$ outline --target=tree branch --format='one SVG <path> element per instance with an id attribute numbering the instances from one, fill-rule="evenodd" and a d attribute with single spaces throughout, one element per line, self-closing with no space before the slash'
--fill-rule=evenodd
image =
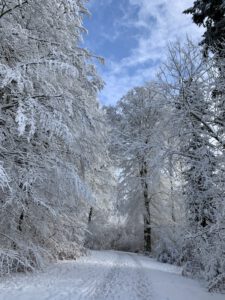
<path id="1" fill-rule="evenodd" d="M 4 7 L 3 10 L 0 15 L 0 19 L 8 13 L 9 13 L 18 8 L 26 4 L 28 4 L 28 0 L 25 0 L 25 1 L 19 4 L 15 5 L 15 6 L 4 11 Z"/>

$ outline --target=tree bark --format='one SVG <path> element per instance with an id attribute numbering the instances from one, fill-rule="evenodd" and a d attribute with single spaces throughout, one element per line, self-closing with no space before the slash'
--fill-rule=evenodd
<path id="1" fill-rule="evenodd" d="M 147 163 L 145 162 L 142 163 L 140 174 L 142 187 L 143 189 L 144 205 L 145 209 L 144 216 L 144 245 L 145 251 L 150 252 L 151 252 L 152 248 L 151 231 L 151 223 L 150 204 L 150 200 L 148 190 L 147 176 L 148 174 L 147 167 Z"/>
<path id="2" fill-rule="evenodd" d="M 171 204 L 171 218 L 174 224 L 176 222 L 175 213 L 174 197 L 174 193 L 173 178 L 173 170 L 172 159 L 172 155 L 169 159 L 169 168 L 170 184 L 170 196 L 171 200 L 170 198 Z"/>
<path id="3" fill-rule="evenodd" d="M 93 211 L 93 207 L 91 207 L 89 213 L 88 222 L 89 224 L 92 220 Z"/>

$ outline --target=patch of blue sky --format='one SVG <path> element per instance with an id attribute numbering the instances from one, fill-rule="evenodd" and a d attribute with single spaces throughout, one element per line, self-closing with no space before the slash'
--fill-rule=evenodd
<path id="1" fill-rule="evenodd" d="M 202 31 L 197 26 L 193 24 L 191 18 L 182 13 L 184 9 L 191 6 L 194 0 L 180 0 L 176 1 L 160 0 L 90 0 L 88 6 L 92 16 L 91 18 L 85 18 L 85 26 L 88 30 L 89 34 L 84 37 L 84 45 L 95 54 L 104 57 L 106 62 L 104 66 L 98 66 L 98 69 L 106 84 L 104 89 L 100 95 L 101 101 L 105 104 L 114 104 L 130 89 L 135 86 L 142 85 L 153 79 L 160 65 L 166 56 L 166 50 L 168 42 L 174 41 L 178 38 L 184 41 L 186 34 L 193 39 L 200 39 Z"/>
<path id="2" fill-rule="evenodd" d="M 132 20 L 138 20 L 138 16 L 137 13 L 138 11 L 136 6 L 129 6 L 129 0 L 116 0 L 111 3 L 107 1 L 101 4 L 97 5 L 92 5 L 90 9 L 92 16 L 85 18 L 84 26 L 88 29 L 88 36 L 84 37 L 85 45 L 97 54 L 109 59 L 120 60 L 130 55 L 132 49 L 134 49 L 137 44 L 139 36 L 142 34 L 144 34 L 143 29 L 136 27 L 131 27 L 129 23 Z M 126 19 L 126 8 L 129 8 L 129 19 Z"/>

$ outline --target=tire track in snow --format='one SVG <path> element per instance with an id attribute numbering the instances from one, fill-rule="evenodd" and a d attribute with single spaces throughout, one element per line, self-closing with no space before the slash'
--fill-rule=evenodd
<path id="1" fill-rule="evenodd" d="M 102 293 L 100 290 L 104 284 L 106 280 L 106 278 L 110 278 L 111 276 L 112 271 L 118 264 L 118 258 L 116 254 L 112 252 L 107 251 L 109 252 L 105 252 L 105 261 L 99 261 L 100 266 L 102 263 L 102 267 L 99 268 L 101 269 L 90 269 L 88 277 L 79 288 L 80 288 L 80 295 L 79 300 L 89 300 L 96 299 L 96 298 L 96 294 L 101 293 Z M 101 298 L 97 298 L 99 300 Z"/>
<path id="2" fill-rule="evenodd" d="M 104 281 L 97 287 L 95 295 L 90 299 L 101 300 L 125 300 L 123 299 L 135 300 L 139 299 L 145 300 L 152 299 L 150 283 L 143 271 L 143 267 L 140 262 L 131 255 L 126 253 L 117 253 L 118 259 L 113 267 L 106 277 Z"/>
<path id="3" fill-rule="evenodd" d="M 94 300 L 113 299 L 114 299 L 112 293 L 113 290 L 116 282 L 116 278 L 118 277 L 119 269 L 121 266 L 121 259 L 119 255 L 116 255 L 116 259 L 114 263 L 113 267 L 110 268 L 110 270 L 107 275 L 104 279 L 105 280 L 101 282 L 96 289 L 92 299 Z M 111 298 L 109 298 L 110 296 L 111 293 Z"/>
<path id="4" fill-rule="evenodd" d="M 144 267 L 140 259 L 141 258 L 137 256 L 139 255 L 133 254 L 129 254 L 129 255 L 133 261 L 134 261 L 137 266 L 137 271 L 138 275 L 137 276 L 138 278 L 136 286 L 136 290 L 139 297 L 139 299 L 152 299 L 153 292 L 152 291 L 152 285 L 149 274 L 147 275 L 145 271 Z"/>
<path id="5" fill-rule="evenodd" d="M 161 299 L 166 300 L 182 299 L 187 300 L 224 300 L 224 295 L 218 294 L 210 294 L 196 281 L 181 276 L 181 269 L 176 267 L 157 262 L 153 259 L 143 256 L 129 253 L 112 251 L 91 251 L 89 256 L 83 257 L 76 261 L 69 261 L 59 262 L 46 269 L 44 272 L 39 272 L 32 274 L 17 274 L 1 280 L 0 285 L 0 300 L 86 300 L 157 300 Z"/>

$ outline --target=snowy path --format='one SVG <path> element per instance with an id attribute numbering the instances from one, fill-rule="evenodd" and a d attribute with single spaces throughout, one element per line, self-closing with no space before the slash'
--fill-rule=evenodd
<path id="1" fill-rule="evenodd" d="M 190 279 L 184 278 L 180 275 L 181 270 L 176 267 L 156 262 L 146 257 L 139 255 L 120 252 L 108 251 L 92 251 L 90 256 L 81 258 L 77 261 L 60 262 L 48 268 L 45 272 L 31 275 L 16 275 L 11 278 L 5 279 L 0 283 L 0 300 L 74 300 L 78 299 L 103 300 L 108 299 L 133 300 L 138 299 L 149 300 L 224 300 L 225 296 L 217 294 L 208 294 L 203 287 L 197 282 Z"/>

